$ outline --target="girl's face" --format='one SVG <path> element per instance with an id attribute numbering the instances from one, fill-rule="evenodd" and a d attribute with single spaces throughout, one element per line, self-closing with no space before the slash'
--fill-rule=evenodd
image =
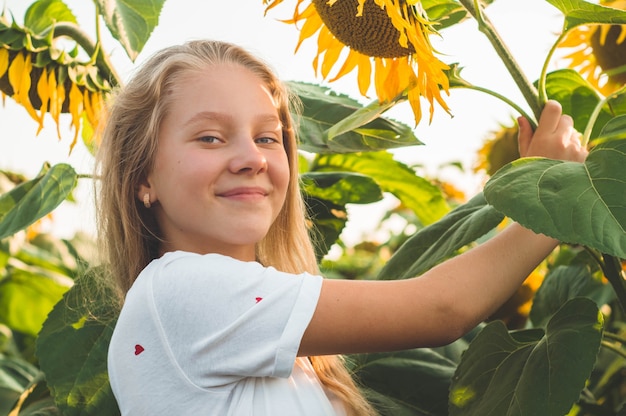
<path id="1" fill-rule="evenodd" d="M 170 107 L 166 117 L 162 120 L 158 140 L 158 147 L 153 170 L 139 188 L 137 197 L 142 201 L 145 193 L 150 193 L 158 223 L 164 240 L 161 252 L 183 250 L 200 253 L 218 253 L 249 261 L 255 259 L 255 246 L 266 234 L 284 204 L 289 180 L 288 160 L 283 143 L 282 129 L 275 101 L 261 79 L 244 67 L 232 63 L 209 66 L 205 71 L 186 74 L 172 92 Z"/>

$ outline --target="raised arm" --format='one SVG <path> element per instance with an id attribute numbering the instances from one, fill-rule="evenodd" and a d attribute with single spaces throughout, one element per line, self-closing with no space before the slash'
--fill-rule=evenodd
<path id="1" fill-rule="evenodd" d="M 444 262 L 416 278 L 394 281 L 374 281 L 324 280 L 318 305 L 301 343 L 299 355 L 317 355 L 341 353 L 370 352 L 442 345 L 454 341 L 489 316 L 510 297 L 532 271 L 559 244 L 556 240 L 537 234 L 517 224 L 511 224 L 508 228 L 488 241 L 462 254 Z M 571 117 L 562 114 L 561 106 L 556 101 L 549 101 L 545 106 L 534 134 L 527 120 L 519 118 L 519 146 L 521 156 L 537 156 L 583 162 L 588 152 L 581 147 L 578 134 L 574 129 Z"/>

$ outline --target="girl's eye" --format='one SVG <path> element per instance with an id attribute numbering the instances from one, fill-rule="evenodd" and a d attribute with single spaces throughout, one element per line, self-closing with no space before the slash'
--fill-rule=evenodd
<path id="1" fill-rule="evenodd" d="M 203 143 L 212 144 L 216 143 L 220 140 L 217 137 L 213 136 L 201 136 L 203 137 L 199 137 L 198 140 Z"/>
<path id="2" fill-rule="evenodd" d="M 257 144 L 258 143 L 265 144 L 278 143 L 278 140 L 272 137 L 263 137 L 256 139 Z"/>

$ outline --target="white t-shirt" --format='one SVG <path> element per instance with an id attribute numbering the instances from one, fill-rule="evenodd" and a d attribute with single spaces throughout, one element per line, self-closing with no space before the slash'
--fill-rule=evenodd
<path id="1" fill-rule="evenodd" d="M 123 416 L 194 415 L 316 415 L 345 415 L 342 405 L 323 389 L 307 358 L 296 358 L 302 336 L 314 312 L 320 293 L 322 278 L 308 274 L 292 275 L 252 262 L 243 262 L 217 254 L 202 255 L 178 251 L 166 254 L 161 258 L 153 261 L 143 270 L 128 293 L 112 337 L 108 353 L 108 371 L 113 391 Z"/>

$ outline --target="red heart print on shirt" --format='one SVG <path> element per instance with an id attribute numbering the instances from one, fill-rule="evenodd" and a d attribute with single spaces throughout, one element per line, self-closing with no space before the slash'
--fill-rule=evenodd
<path id="1" fill-rule="evenodd" d="M 135 349 L 134 353 L 136 356 L 142 353 L 145 349 L 141 345 L 137 344 L 136 346 L 135 344 Z"/>
<path id="2" fill-rule="evenodd" d="M 260 297 L 256 297 L 255 299 L 257 304 L 258 303 L 264 298 Z"/>

